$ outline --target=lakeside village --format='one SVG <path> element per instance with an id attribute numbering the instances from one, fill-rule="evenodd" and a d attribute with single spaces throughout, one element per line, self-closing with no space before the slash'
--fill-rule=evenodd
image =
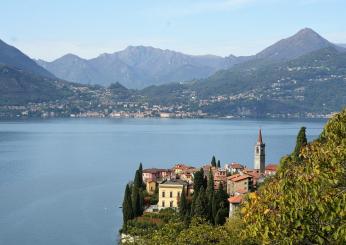
<path id="1" fill-rule="evenodd" d="M 227 118 L 245 118 L 258 117 L 256 110 L 251 110 L 236 103 L 247 100 L 252 101 L 259 101 L 264 96 L 257 91 L 252 91 L 230 96 L 225 95 L 211 96 L 207 98 L 198 98 L 196 91 L 186 91 L 181 93 L 182 101 L 169 104 L 152 103 L 147 101 L 149 99 L 139 95 L 127 95 L 127 93 L 120 95 L 116 93 L 110 88 L 84 86 L 82 85 L 66 84 L 69 90 L 74 94 L 67 98 L 53 101 L 43 102 L 39 102 L 14 105 L 0 105 L 0 119 L 56 118 Z M 268 118 L 308 118 L 313 119 L 330 118 L 336 112 L 307 112 L 285 113 L 280 114 L 267 112 L 263 117 Z M 233 103 L 237 111 L 226 113 L 216 110 L 210 110 L 210 108 L 216 108 L 220 105 Z M 273 91 L 268 96 L 272 98 L 277 92 Z M 287 99 L 296 99 L 300 101 L 302 98 L 295 98 L 287 97 Z"/>
<path id="2" fill-rule="evenodd" d="M 276 174 L 278 164 L 265 164 L 265 143 L 263 142 L 261 129 L 259 131 L 258 138 L 254 148 L 254 168 L 250 169 L 239 163 L 234 162 L 226 164 L 222 167 L 219 161 L 213 156 L 211 163 L 205 164 L 200 169 L 182 164 L 177 164 L 170 169 L 162 169 L 156 168 L 142 169 L 142 163 L 136 173 L 134 181 L 126 186 L 125 194 L 123 204 L 123 227 L 120 232 L 123 242 L 133 241 L 134 237 L 141 236 L 141 232 L 145 233 L 147 228 L 151 226 L 154 228 L 159 225 L 168 220 L 167 216 L 178 213 L 183 219 L 186 222 L 194 216 L 204 217 L 207 221 L 216 225 L 222 225 L 238 208 L 244 199 L 246 194 L 250 192 L 254 192 L 265 179 Z"/>

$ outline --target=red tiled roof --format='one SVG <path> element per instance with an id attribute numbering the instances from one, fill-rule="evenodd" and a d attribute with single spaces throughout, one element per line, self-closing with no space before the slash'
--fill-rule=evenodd
<path id="1" fill-rule="evenodd" d="M 228 176 L 227 179 L 232 180 L 232 179 L 237 177 L 241 175 L 239 174 L 233 174 L 235 175 Z"/>
<path id="2" fill-rule="evenodd" d="M 243 196 L 241 195 L 236 195 L 238 196 L 233 196 L 229 198 L 228 199 L 229 202 L 234 204 L 238 204 L 242 202 Z"/>
<path id="3" fill-rule="evenodd" d="M 166 169 L 151 168 L 147 169 L 145 169 L 144 168 L 143 173 L 150 173 L 154 174 L 152 173 L 165 172 L 169 172 L 172 170 Z"/>
<path id="4" fill-rule="evenodd" d="M 273 171 L 277 171 L 277 169 L 278 165 L 276 164 L 268 164 L 265 168 L 265 170 Z"/>
<path id="5" fill-rule="evenodd" d="M 236 177 L 230 180 L 234 182 L 235 182 L 243 180 L 249 178 L 251 178 L 251 176 L 246 175 L 242 175 L 237 177 Z"/>
<path id="6" fill-rule="evenodd" d="M 182 170 L 193 169 L 193 167 L 185 165 L 186 164 L 177 164 L 171 169 L 181 169 Z"/>
<path id="7" fill-rule="evenodd" d="M 236 169 L 244 169 L 244 166 L 239 163 L 231 163 L 230 166 L 231 168 Z"/>
<path id="8" fill-rule="evenodd" d="M 259 179 L 261 176 L 261 174 L 256 172 L 250 171 L 248 172 L 246 172 L 246 174 L 251 176 L 255 179 Z"/>

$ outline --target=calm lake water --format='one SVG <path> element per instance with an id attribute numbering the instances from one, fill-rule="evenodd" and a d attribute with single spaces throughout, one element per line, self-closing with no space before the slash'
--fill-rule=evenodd
<path id="1" fill-rule="evenodd" d="M 122 219 L 120 206 L 122 201 L 124 186 L 132 178 L 140 161 L 145 167 L 170 167 L 178 161 L 196 166 L 209 162 L 213 154 L 224 163 L 237 161 L 253 167 L 253 147 L 257 139 L 258 128 L 262 128 L 266 151 L 267 163 L 278 162 L 281 156 L 290 152 L 294 148 L 296 134 L 301 126 L 306 126 L 309 139 L 318 137 L 325 121 L 260 121 L 238 120 L 162 120 L 158 119 L 80 120 L 59 120 L 15 122 L 0 122 L 0 244 L 9 245 L 15 244 L 50 245 L 73 244 L 84 245 L 91 244 L 106 245 L 115 244 Z"/>

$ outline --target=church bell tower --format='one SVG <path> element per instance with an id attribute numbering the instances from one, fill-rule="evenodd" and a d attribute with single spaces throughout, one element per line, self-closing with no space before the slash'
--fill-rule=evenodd
<path id="1" fill-rule="evenodd" d="M 255 145 L 254 164 L 254 169 L 259 170 L 261 174 L 265 172 L 265 145 L 263 142 L 262 137 L 262 133 L 260 128 L 259 130 L 258 139 L 256 145 Z"/>

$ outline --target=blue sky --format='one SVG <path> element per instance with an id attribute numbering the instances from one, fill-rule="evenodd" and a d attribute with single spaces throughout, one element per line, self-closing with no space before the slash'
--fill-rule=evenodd
<path id="1" fill-rule="evenodd" d="M 111 53 L 123 49 L 129 45 L 144 45 L 175 50 L 191 54 L 214 54 L 224 56 L 231 54 L 238 55 L 246 55 L 253 54 L 282 38 L 288 37 L 304 27 L 310 27 L 332 42 L 341 43 L 346 43 L 346 0 L 201 0 L 143 0 L 139 1 L 129 0 L 124 1 L 108 0 L 89 1 L 85 0 L 1 0 L 0 7 L 0 38 L 6 42 L 17 47 L 33 58 L 39 58 L 50 60 L 57 58 L 67 53 L 74 53 L 85 58 L 91 58 L 105 52 Z"/>

